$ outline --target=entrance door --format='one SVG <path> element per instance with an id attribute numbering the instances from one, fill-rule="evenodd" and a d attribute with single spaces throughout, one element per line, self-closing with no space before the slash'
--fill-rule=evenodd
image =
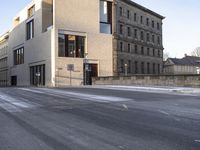
<path id="1" fill-rule="evenodd" d="M 17 86 L 17 76 L 11 76 L 11 86 Z"/>
<path id="2" fill-rule="evenodd" d="M 94 77 L 98 77 L 98 65 L 96 64 L 85 64 L 84 67 L 84 85 L 92 85 L 92 78 Z"/>

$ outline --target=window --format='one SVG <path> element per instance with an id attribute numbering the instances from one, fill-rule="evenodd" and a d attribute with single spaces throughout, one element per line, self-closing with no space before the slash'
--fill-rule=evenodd
<path id="1" fill-rule="evenodd" d="M 151 41 L 150 40 L 149 33 L 147 33 L 147 42 Z"/>
<path id="2" fill-rule="evenodd" d="M 36 86 L 41 85 L 45 85 L 45 66 L 44 64 L 42 65 L 34 66 L 30 67 L 30 84 Z"/>
<path id="3" fill-rule="evenodd" d="M 144 74 L 144 62 L 142 62 L 141 65 L 141 73 Z"/>
<path id="4" fill-rule="evenodd" d="M 100 33 L 104 33 L 111 34 L 112 32 L 112 2 L 104 1 L 106 0 L 101 0 L 100 3 Z"/>
<path id="5" fill-rule="evenodd" d="M 123 42 L 120 42 L 120 51 L 123 52 Z"/>
<path id="6" fill-rule="evenodd" d="M 158 64 L 157 68 L 158 66 L 158 74 L 160 74 L 160 64 Z"/>
<path id="7" fill-rule="evenodd" d="M 132 52 L 131 51 L 131 46 L 132 45 L 128 44 L 128 53 Z"/>
<path id="8" fill-rule="evenodd" d="M 155 56 L 155 49 L 153 49 L 153 56 Z"/>
<path id="9" fill-rule="evenodd" d="M 29 40 L 33 38 L 34 38 L 34 20 L 29 21 L 26 25 L 27 34 L 26 37 L 27 35 L 27 40 Z"/>
<path id="10" fill-rule="evenodd" d="M 158 45 L 160 45 L 160 37 L 158 35 L 157 40 Z"/>
<path id="11" fill-rule="evenodd" d="M 150 63 L 147 63 L 147 74 L 150 74 Z"/>
<path id="12" fill-rule="evenodd" d="M 59 51 L 58 56 L 61 57 L 69 57 L 84 58 L 85 46 L 85 37 L 79 36 L 69 35 L 59 34 L 59 40 L 58 38 L 59 44 Z"/>
<path id="13" fill-rule="evenodd" d="M 131 60 L 128 60 L 128 73 L 131 73 Z"/>
<path id="14" fill-rule="evenodd" d="M 123 73 L 124 73 L 125 69 L 124 71 L 124 60 L 122 58 L 120 61 L 120 72 Z"/>
<path id="15" fill-rule="evenodd" d="M 138 72 L 138 62 L 136 60 L 134 64 L 135 64 L 135 74 L 139 73 Z"/>
<path id="16" fill-rule="evenodd" d="M 28 17 L 30 17 L 34 15 L 35 11 L 35 5 L 34 5 L 28 9 Z"/>
<path id="17" fill-rule="evenodd" d="M 144 52 L 144 47 L 142 45 L 141 49 L 141 53 L 143 56 Z"/>
<path id="18" fill-rule="evenodd" d="M 120 16 L 124 15 L 123 14 L 123 10 L 122 7 L 119 8 Z"/>
<path id="19" fill-rule="evenodd" d="M 145 32 L 141 31 L 141 35 L 139 36 L 141 36 L 141 40 L 144 40 L 144 33 Z"/>
<path id="20" fill-rule="evenodd" d="M 130 12 L 131 11 L 127 10 L 127 18 L 130 19 Z"/>
<path id="21" fill-rule="evenodd" d="M 147 48 L 147 53 L 148 57 L 150 54 L 150 50 L 151 49 Z"/>
<path id="22" fill-rule="evenodd" d="M 155 63 L 153 63 L 153 74 L 157 73 L 156 72 L 155 67 Z"/>
<path id="23" fill-rule="evenodd" d="M 146 21 L 146 25 L 149 26 L 149 18 L 147 18 Z"/>
<path id="24" fill-rule="evenodd" d="M 161 24 L 157 23 L 157 30 L 160 30 L 160 25 Z"/>
<path id="25" fill-rule="evenodd" d="M 16 50 L 15 50 L 13 55 L 14 57 L 14 65 L 17 65 L 24 64 L 24 47 L 20 48 Z"/>
<path id="26" fill-rule="evenodd" d="M 143 24 L 143 16 L 141 16 L 140 19 L 140 23 Z"/>
<path id="27" fill-rule="evenodd" d="M 124 25 L 120 24 L 119 31 L 120 34 L 123 34 L 123 26 Z"/>
<path id="28" fill-rule="evenodd" d="M 131 28 L 129 27 L 127 27 L 128 36 L 130 37 L 131 35 Z"/>
<path id="29" fill-rule="evenodd" d="M 135 45 L 135 54 L 139 53 L 138 52 L 138 47 L 139 46 Z"/>
<path id="30" fill-rule="evenodd" d="M 137 15 L 138 14 L 134 13 L 134 20 L 136 23 L 137 19 Z"/>
<path id="31" fill-rule="evenodd" d="M 152 28 L 154 28 L 154 21 L 152 21 Z"/>
<path id="32" fill-rule="evenodd" d="M 156 36 L 152 35 L 152 42 L 155 43 L 155 37 Z"/>
<path id="33" fill-rule="evenodd" d="M 138 30 L 136 29 L 134 29 L 134 38 L 137 39 L 137 34 Z"/>
<path id="34" fill-rule="evenodd" d="M 160 57 L 160 50 L 158 50 L 158 57 Z"/>

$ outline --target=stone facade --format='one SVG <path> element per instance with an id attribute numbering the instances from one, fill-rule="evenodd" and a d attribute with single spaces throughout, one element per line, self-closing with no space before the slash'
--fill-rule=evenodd
<path id="1" fill-rule="evenodd" d="M 129 0 L 116 0 L 115 5 L 115 10 L 116 14 L 115 19 L 115 25 L 114 42 L 116 45 L 114 51 L 114 56 L 115 68 L 114 66 L 115 75 L 134 74 L 158 74 L 162 73 L 163 61 L 163 55 L 162 32 L 162 21 L 164 17 L 133 2 Z"/>

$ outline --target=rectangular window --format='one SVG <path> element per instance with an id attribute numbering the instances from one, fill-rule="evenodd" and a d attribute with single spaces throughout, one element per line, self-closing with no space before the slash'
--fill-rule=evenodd
<path id="1" fill-rule="evenodd" d="M 129 27 L 127 27 L 128 36 L 130 37 L 131 35 L 131 28 Z"/>
<path id="2" fill-rule="evenodd" d="M 120 42 L 120 51 L 123 52 L 123 42 Z"/>
<path id="3" fill-rule="evenodd" d="M 45 83 L 45 66 L 44 64 L 42 65 L 34 66 L 30 67 L 30 84 L 36 86 L 43 85 L 44 87 Z"/>
<path id="4" fill-rule="evenodd" d="M 158 74 L 160 74 L 160 64 L 158 64 Z"/>
<path id="5" fill-rule="evenodd" d="M 141 16 L 140 19 L 140 23 L 143 24 L 143 16 Z"/>
<path id="6" fill-rule="evenodd" d="M 147 74 L 150 74 L 150 63 L 147 63 Z"/>
<path id="7" fill-rule="evenodd" d="M 131 11 L 127 10 L 127 18 L 130 19 L 130 12 Z"/>
<path id="8" fill-rule="evenodd" d="M 139 53 L 138 52 L 138 47 L 139 46 L 135 45 L 135 54 Z"/>
<path id="9" fill-rule="evenodd" d="M 154 26 L 154 21 L 152 21 L 152 28 L 154 28 L 155 24 Z"/>
<path id="10" fill-rule="evenodd" d="M 132 45 L 128 44 L 128 53 L 132 52 L 131 51 L 131 46 Z"/>
<path id="11" fill-rule="evenodd" d="M 141 73 L 144 74 L 144 62 L 142 62 L 141 65 Z"/>
<path id="12" fill-rule="evenodd" d="M 155 63 L 153 63 L 153 74 L 156 74 L 155 65 Z"/>
<path id="13" fill-rule="evenodd" d="M 136 23 L 137 19 L 137 15 L 138 14 L 134 13 L 134 20 Z"/>
<path id="14" fill-rule="evenodd" d="M 128 73 L 131 73 L 131 60 L 128 60 Z"/>
<path id="15" fill-rule="evenodd" d="M 139 73 L 138 72 L 138 63 L 139 62 L 135 61 L 135 74 Z"/>
<path id="16" fill-rule="evenodd" d="M 28 9 L 28 17 L 30 17 L 34 15 L 35 11 L 35 5 L 34 5 Z"/>
<path id="17" fill-rule="evenodd" d="M 149 26 L 149 18 L 147 18 L 146 21 L 146 25 Z"/>
<path id="18" fill-rule="evenodd" d="M 119 31 L 120 34 L 123 34 L 123 26 L 124 25 L 120 24 Z"/>
<path id="19" fill-rule="evenodd" d="M 150 40 L 149 33 L 147 33 L 147 42 L 151 41 Z"/>
<path id="20" fill-rule="evenodd" d="M 102 33 L 111 34 L 112 32 L 112 2 L 107 1 L 103 0 L 100 0 L 100 33 Z"/>
<path id="21" fill-rule="evenodd" d="M 143 56 L 144 52 L 144 47 L 142 45 L 141 49 L 141 53 Z"/>
<path id="22" fill-rule="evenodd" d="M 125 72 L 124 65 L 124 60 L 122 58 L 120 61 L 120 72 L 123 73 Z"/>
<path id="23" fill-rule="evenodd" d="M 140 38 L 142 40 L 144 40 L 144 33 L 145 32 L 141 31 Z"/>
<path id="24" fill-rule="evenodd" d="M 157 23 L 157 30 L 160 30 L 160 25 L 161 24 Z"/>
<path id="25" fill-rule="evenodd" d="M 28 40 L 34 38 L 34 20 L 30 20 L 32 21 L 29 21 L 26 25 L 27 35 L 26 33 L 27 39 Z"/>
<path id="26" fill-rule="evenodd" d="M 119 9 L 120 15 L 122 18 L 123 14 L 123 8 L 121 7 Z"/>
<path id="27" fill-rule="evenodd" d="M 158 57 L 160 57 L 160 50 L 158 50 Z"/>
<path id="28" fill-rule="evenodd" d="M 155 37 L 156 36 L 152 35 L 152 42 L 155 43 Z"/>
<path id="29" fill-rule="evenodd" d="M 153 56 L 155 56 L 155 49 L 153 49 Z"/>
<path id="30" fill-rule="evenodd" d="M 150 54 L 150 50 L 151 49 L 147 48 L 147 53 L 148 57 Z"/>
<path id="31" fill-rule="evenodd" d="M 58 38 L 59 44 L 59 51 L 58 56 L 61 57 L 71 57 L 80 58 L 84 58 L 85 48 L 85 37 L 79 36 L 69 35 L 59 34 L 59 40 Z"/>
<path id="32" fill-rule="evenodd" d="M 24 47 L 18 49 L 13 52 L 14 60 L 14 65 L 17 65 L 24 64 Z"/>
<path id="33" fill-rule="evenodd" d="M 160 37 L 158 35 L 157 40 L 158 45 L 160 45 Z"/>
<path id="34" fill-rule="evenodd" d="M 138 33 L 137 29 L 134 29 L 134 38 L 137 39 L 137 31 Z"/>

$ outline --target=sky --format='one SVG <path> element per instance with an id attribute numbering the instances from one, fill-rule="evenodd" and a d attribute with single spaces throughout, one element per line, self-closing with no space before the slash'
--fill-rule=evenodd
<path id="1" fill-rule="evenodd" d="M 200 10 L 199 12 L 200 4 L 200 0 L 134 0 L 134 2 L 138 3 L 162 15 L 167 18 L 163 21 L 163 44 L 165 49 L 165 53 L 169 53 L 169 57 L 175 57 L 179 58 L 184 56 L 184 54 L 190 55 L 195 48 L 200 46 Z M 12 23 L 12 18 L 24 7 L 32 0 L 6 0 L 1 3 L 0 8 L 1 12 L 0 19 L 0 35 L 7 31 L 11 27 Z"/>

